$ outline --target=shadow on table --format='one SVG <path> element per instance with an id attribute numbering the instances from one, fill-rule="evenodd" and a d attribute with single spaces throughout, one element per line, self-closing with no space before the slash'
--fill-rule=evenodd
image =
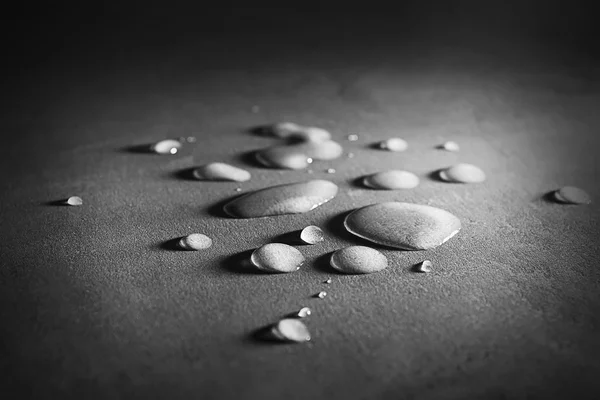
<path id="1" fill-rule="evenodd" d="M 446 168 L 442 168 L 431 172 L 427 175 L 427 177 L 434 181 L 445 183 L 452 183 L 454 182 L 449 182 L 442 179 L 440 173 Z"/>
<path id="2" fill-rule="evenodd" d="M 257 268 L 251 263 L 250 259 L 252 252 L 256 249 L 251 249 L 243 251 L 224 257 L 219 263 L 221 268 L 230 272 L 241 274 L 254 274 L 259 275 L 268 273 Z"/>
<path id="3" fill-rule="evenodd" d="M 172 176 L 179 180 L 196 181 L 199 179 L 194 178 L 193 172 L 195 168 L 191 167 L 190 167 L 188 168 L 181 169 L 172 173 Z"/>
<path id="4" fill-rule="evenodd" d="M 224 210 L 224 206 L 235 199 L 236 199 L 248 193 L 240 193 L 242 194 L 235 195 L 219 201 L 209 206 L 206 210 L 209 215 L 222 218 L 227 218 L 232 219 L 236 218 L 228 214 Z"/>
<path id="5" fill-rule="evenodd" d="M 134 145 L 123 147 L 119 149 L 122 152 L 132 153 L 145 154 L 150 154 L 154 153 L 152 150 L 152 144 L 143 144 L 141 145 Z"/>

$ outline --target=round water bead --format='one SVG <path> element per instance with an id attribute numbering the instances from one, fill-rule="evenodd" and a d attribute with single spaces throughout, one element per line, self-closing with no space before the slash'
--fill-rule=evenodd
<path id="1" fill-rule="evenodd" d="M 570 186 L 566 186 L 559 189 L 554 192 L 554 198 L 559 202 L 567 204 L 590 204 L 592 201 L 591 197 L 588 193 L 581 189 L 576 187 Z"/>
<path id="2" fill-rule="evenodd" d="M 350 246 L 333 253 L 330 260 L 330 264 L 334 269 L 347 274 L 367 274 L 377 272 L 387 268 L 388 264 L 387 258 L 380 252 L 372 248 L 364 246 Z"/>
<path id="3" fill-rule="evenodd" d="M 358 135 L 354 134 L 351 134 L 347 136 L 347 140 L 350 141 L 357 141 L 359 139 Z"/>
<path id="4" fill-rule="evenodd" d="M 334 168 L 330 168 L 326 170 L 327 173 L 332 174 L 336 173 L 336 170 Z"/>
<path id="5" fill-rule="evenodd" d="M 444 143 L 443 143 L 441 147 L 443 149 L 447 151 L 454 152 L 458 152 L 460 149 L 459 145 L 456 142 L 452 141 L 448 141 Z"/>
<path id="6" fill-rule="evenodd" d="M 425 260 L 423 261 L 417 265 L 416 270 L 418 272 L 427 273 L 431 272 L 432 265 L 431 261 L 427 260 Z"/>
<path id="7" fill-rule="evenodd" d="M 317 293 L 316 297 L 322 299 L 326 297 L 327 296 L 327 292 L 323 291 L 322 291 L 318 293 Z"/>
<path id="8" fill-rule="evenodd" d="M 444 243 L 460 231 L 461 227 L 461 222 L 456 216 L 444 210 L 426 205 L 398 202 L 388 202 L 375 204 L 360 208 L 352 212 L 345 218 L 344 225 L 350 233 L 378 244 L 406 250 L 423 250 L 432 249 Z"/>
<path id="9" fill-rule="evenodd" d="M 312 158 L 300 149 L 295 146 L 274 146 L 261 150 L 256 153 L 256 159 L 262 164 L 269 167 L 295 170 L 304 169 L 312 162 Z"/>
<path id="10" fill-rule="evenodd" d="M 292 272 L 298 270 L 305 260 L 304 256 L 295 247 L 280 243 L 269 243 L 258 248 L 251 254 L 251 261 L 254 266 L 261 270 L 268 272 L 279 272 L 283 273 Z"/>
<path id="11" fill-rule="evenodd" d="M 163 155 L 170 154 L 175 154 L 182 148 L 182 144 L 179 140 L 171 139 L 166 139 L 158 142 L 154 144 L 151 148 L 155 153 Z"/>
<path id="12" fill-rule="evenodd" d="M 179 247 L 185 250 L 201 250 L 209 248 L 212 246 L 212 239 L 204 234 L 197 233 L 193 233 L 181 238 L 179 241 Z"/>
<path id="13" fill-rule="evenodd" d="M 379 143 L 379 147 L 382 149 L 390 151 L 397 152 L 405 151 L 408 147 L 408 143 L 404 140 L 400 138 L 391 138 L 384 140 Z"/>
<path id="14" fill-rule="evenodd" d="M 66 204 L 70 205 L 71 206 L 80 206 L 83 204 L 83 200 L 80 197 L 76 196 L 71 196 L 66 200 Z"/>
<path id="15" fill-rule="evenodd" d="M 214 163 L 210 163 L 194 169 L 193 175 L 196 179 L 203 180 L 210 180 L 245 182 L 251 179 L 251 174 L 246 170 L 225 163 L 215 162 Z"/>
<path id="16" fill-rule="evenodd" d="M 300 233 L 300 238 L 304 243 L 312 245 L 319 243 L 324 241 L 324 233 L 322 229 L 317 226 L 311 225 L 302 229 Z"/>
<path id="17" fill-rule="evenodd" d="M 296 315 L 300 318 L 304 318 L 311 315 L 312 314 L 312 310 L 308 307 L 303 307 L 298 311 Z"/>
<path id="18" fill-rule="evenodd" d="M 368 176 L 364 178 L 364 185 L 374 189 L 392 190 L 401 189 L 412 189 L 419 185 L 419 178 L 414 174 L 410 172 L 401 170 L 391 170 L 389 171 L 381 172 Z"/>
<path id="19" fill-rule="evenodd" d="M 444 170 L 440 171 L 439 175 L 441 179 L 449 182 L 464 183 L 480 183 L 486 181 L 486 176 L 484 172 L 478 167 L 474 165 L 465 163 L 459 163 Z"/>
<path id="20" fill-rule="evenodd" d="M 273 326 L 272 331 L 273 336 L 277 339 L 283 341 L 295 342 L 300 343 L 310 341 L 311 338 L 309 330 L 303 322 L 297 319 L 291 318 L 287 318 L 281 320 Z"/>

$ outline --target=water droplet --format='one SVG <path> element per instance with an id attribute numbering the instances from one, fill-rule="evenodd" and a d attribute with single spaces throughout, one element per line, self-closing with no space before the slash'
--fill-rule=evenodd
<path id="1" fill-rule="evenodd" d="M 332 279 L 330 278 L 329 278 L 325 281 L 323 282 L 326 284 L 330 284 L 332 283 Z"/>
<path id="2" fill-rule="evenodd" d="M 243 189 L 239 187 L 234 190 L 237 192 L 241 192 L 242 190 Z"/>
<path id="3" fill-rule="evenodd" d="M 289 122 L 284 122 L 273 125 L 270 129 L 271 134 L 276 137 L 283 138 L 290 138 L 306 141 L 311 141 L 318 142 L 328 140 L 331 138 L 331 134 L 326 130 L 321 128 L 309 126 L 304 126 Z"/>
<path id="4" fill-rule="evenodd" d="M 304 243 L 312 245 L 319 243 L 324 241 L 324 233 L 321 228 L 311 225 L 304 228 L 300 233 L 300 238 Z"/>
<path id="5" fill-rule="evenodd" d="M 291 318 L 287 318 L 281 320 L 273 326 L 272 331 L 273 337 L 279 340 L 284 341 L 295 342 L 300 343 L 310 341 L 311 337 L 308 329 L 305 324 L 301 321 L 297 319 Z"/>
<path id="6" fill-rule="evenodd" d="M 452 141 L 448 141 L 443 144 L 442 144 L 441 148 L 447 151 L 454 152 L 458 152 L 460 149 L 459 145 L 456 142 Z"/>
<path id="7" fill-rule="evenodd" d="M 332 174 L 336 173 L 336 170 L 334 168 L 330 168 L 326 170 L 327 173 Z"/>
<path id="8" fill-rule="evenodd" d="M 272 125 L 269 130 L 272 135 L 278 137 L 283 138 L 287 138 L 294 133 L 302 129 L 300 125 L 290 122 L 283 122 Z"/>
<path id="9" fill-rule="evenodd" d="M 350 152 L 350 153 L 347 154 L 347 158 L 354 158 L 355 154 Z"/>
<path id="10" fill-rule="evenodd" d="M 486 181 L 486 176 L 484 172 L 478 167 L 474 165 L 465 163 L 460 163 L 439 172 L 440 178 L 448 182 L 463 183 L 480 183 Z"/>
<path id="11" fill-rule="evenodd" d="M 559 202 L 567 204 L 591 204 L 592 200 L 590 195 L 582 189 L 570 186 L 566 186 L 559 189 L 554 192 L 554 198 Z"/>
<path id="12" fill-rule="evenodd" d="M 326 297 L 327 296 L 327 292 L 323 291 L 322 291 L 318 293 L 317 292 L 316 297 L 322 299 Z"/>
<path id="13" fill-rule="evenodd" d="M 176 154 L 178 150 L 182 147 L 182 143 L 178 140 L 172 139 L 167 139 L 158 142 L 154 144 L 151 148 L 155 153 L 160 154 Z"/>
<path id="14" fill-rule="evenodd" d="M 224 206 L 224 210 L 229 216 L 240 218 L 250 218 L 289 214 L 294 214 L 307 212 L 316 208 L 332 199 L 337 195 L 338 189 L 337 185 L 329 181 L 323 180 L 312 180 L 305 182 L 288 184 L 275 186 L 263 189 L 246 194 L 233 200 Z"/>
<path id="15" fill-rule="evenodd" d="M 365 186 L 375 189 L 393 190 L 400 189 L 412 189 L 419 185 L 419 178 L 411 172 L 399 170 L 391 170 L 389 171 L 381 172 L 365 177 L 363 182 Z"/>
<path id="16" fill-rule="evenodd" d="M 343 153 L 343 149 L 340 144 L 332 140 L 326 140 L 318 142 L 310 141 L 285 146 L 306 154 L 311 158 L 315 160 L 331 160 L 339 158 Z"/>
<path id="17" fill-rule="evenodd" d="M 271 147 L 261 150 L 256 153 L 256 159 L 262 164 L 269 167 L 287 169 L 297 170 L 306 168 L 313 161 L 310 157 L 304 153 L 299 151 L 291 146 L 274 146 L 276 147 Z"/>
<path id="18" fill-rule="evenodd" d="M 395 202 L 385 202 L 371 205 L 357 209 L 348 215 L 343 223 L 350 233 L 375 243 L 405 250 L 421 250 L 432 249 L 442 244 L 458 233 L 461 228 L 460 220 L 452 214 L 444 210 L 429 206 L 409 203 Z"/>
<path id="19" fill-rule="evenodd" d="M 432 265 L 431 261 L 427 260 L 425 260 L 423 261 L 417 265 L 416 270 L 418 272 L 427 273 L 431 272 Z"/>
<path id="20" fill-rule="evenodd" d="M 354 134 L 351 134 L 347 136 L 347 140 L 350 141 L 357 141 L 359 139 L 358 135 Z"/>
<path id="21" fill-rule="evenodd" d="M 187 142 L 190 143 L 195 143 L 197 139 L 196 138 L 192 136 L 188 136 L 187 138 Z"/>
<path id="22" fill-rule="evenodd" d="M 381 149 L 390 151 L 397 152 L 405 151 L 408 147 L 408 143 L 404 140 L 400 138 L 391 138 L 384 140 L 379 143 L 379 146 Z"/>
<path id="23" fill-rule="evenodd" d="M 83 204 L 83 200 L 80 197 L 76 196 L 70 196 L 66 201 L 67 204 L 71 206 L 80 206 Z"/>
<path id="24" fill-rule="evenodd" d="M 376 250 L 365 246 L 350 246 L 333 253 L 330 260 L 330 264 L 334 269 L 347 274 L 367 274 L 377 272 L 387 268 L 388 264 L 387 258 L 383 254 Z"/>
<path id="25" fill-rule="evenodd" d="M 311 315 L 312 313 L 311 309 L 308 307 L 303 307 L 297 312 L 297 316 L 300 318 L 304 318 Z"/>
<path id="26" fill-rule="evenodd" d="M 197 233 L 193 233 L 181 238 L 179 242 L 179 247 L 185 250 L 201 250 L 209 248 L 212 246 L 212 239 L 204 234 Z"/>
<path id="27" fill-rule="evenodd" d="M 196 179 L 203 180 L 228 181 L 244 182 L 251 179 L 251 174 L 246 170 L 224 163 L 217 162 L 213 163 L 207 164 L 193 170 L 193 175 Z"/>
<path id="28" fill-rule="evenodd" d="M 308 159 L 307 157 L 307 162 L 308 164 L 312 164 L 313 163 L 313 159 L 309 157 Z"/>
<path id="29" fill-rule="evenodd" d="M 286 273 L 298 270 L 305 260 L 304 256 L 295 247 L 280 243 L 269 243 L 258 248 L 251 254 L 251 261 L 254 266 L 261 270 L 269 272 L 279 272 Z"/>

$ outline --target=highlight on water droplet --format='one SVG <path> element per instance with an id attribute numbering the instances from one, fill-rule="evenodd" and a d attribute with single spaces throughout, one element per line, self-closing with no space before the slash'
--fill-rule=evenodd
<path id="1" fill-rule="evenodd" d="M 66 200 L 66 204 L 70 205 L 71 206 L 81 206 L 83 203 L 83 201 L 81 197 L 77 196 L 71 196 Z"/>
<path id="2" fill-rule="evenodd" d="M 182 145 L 181 141 L 173 139 L 166 139 L 155 143 L 151 146 L 151 150 L 156 153 L 161 155 L 172 154 L 176 154 L 180 148 L 181 149 Z"/>
<path id="3" fill-rule="evenodd" d="M 380 142 L 379 141 L 379 146 L 381 149 L 390 151 L 397 152 L 405 151 L 408 147 L 408 143 L 404 140 L 400 138 L 389 138 Z"/>
<path id="4" fill-rule="evenodd" d="M 591 204 L 592 200 L 591 196 L 587 192 L 582 189 L 576 187 L 570 186 L 566 186 L 556 190 L 553 194 L 555 200 L 561 203 L 568 204 Z"/>
<path id="5" fill-rule="evenodd" d="M 416 266 L 415 270 L 418 272 L 424 273 L 428 273 L 431 272 L 432 266 L 432 262 L 428 260 L 424 260 Z"/>
<path id="6" fill-rule="evenodd" d="M 330 168 L 326 170 L 327 173 L 332 174 L 336 173 L 336 170 L 334 168 Z"/>
<path id="7" fill-rule="evenodd" d="M 281 320 L 273 326 L 272 331 L 273 337 L 278 340 L 299 343 L 310 341 L 311 337 L 309 330 L 303 322 L 294 318 L 286 318 Z"/>
<path id="8" fill-rule="evenodd" d="M 443 180 L 448 182 L 459 183 L 480 183 L 486 181 L 486 176 L 484 172 L 478 167 L 472 164 L 460 163 L 439 171 L 439 177 Z"/>
<path id="9" fill-rule="evenodd" d="M 270 243 L 257 248 L 252 254 L 250 260 L 253 265 L 260 270 L 268 272 L 279 273 L 288 273 L 298 270 L 305 260 L 304 256 L 294 247 L 281 243 Z"/>
<path id="10" fill-rule="evenodd" d="M 351 134 L 347 136 L 347 140 L 350 141 L 357 141 L 359 138 L 359 136 L 355 134 Z"/>
<path id="11" fill-rule="evenodd" d="M 327 296 L 327 292 L 323 291 L 320 292 L 315 295 L 315 297 L 322 299 L 323 299 Z"/>
<path id="12" fill-rule="evenodd" d="M 213 242 L 211 238 L 203 234 L 197 233 L 193 233 L 183 237 L 179 240 L 178 244 L 180 248 L 185 250 L 196 251 L 206 249 L 211 247 Z"/>
<path id="13" fill-rule="evenodd" d="M 298 311 L 296 315 L 300 318 L 304 318 L 311 315 L 312 314 L 312 310 L 308 307 L 303 307 Z"/>
<path id="14" fill-rule="evenodd" d="M 242 190 L 243 189 L 239 187 L 234 190 L 237 192 L 241 192 Z"/>
<path id="15" fill-rule="evenodd" d="M 387 268 L 388 264 L 387 258 L 380 252 L 372 248 L 364 246 L 350 246 L 333 253 L 330 260 L 330 265 L 335 269 L 343 273 L 350 274 L 367 274 L 377 272 Z"/>
<path id="16" fill-rule="evenodd" d="M 440 146 L 440 147 L 445 150 L 451 152 L 458 152 L 460 149 L 459 145 L 456 142 L 452 141 L 447 141 Z"/>
<path id="17" fill-rule="evenodd" d="M 420 180 L 416 175 L 410 172 L 401 170 L 391 170 L 389 171 L 379 172 L 365 177 L 363 181 L 364 185 L 370 188 L 382 190 L 412 189 L 419 185 Z"/>
<path id="18" fill-rule="evenodd" d="M 199 167 L 193 170 L 193 175 L 195 179 L 202 180 L 227 181 L 245 182 L 251 179 L 251 175 L 247 170 L 224 163 L 218 162 L 214 162 Z"/>
<path id="19" fill-rule="evenodd" d="M 330 284 L 332 283 L 332 279 L 330 278 L 329 278 L 323 282 L 326 284 Z"/>
<path id="20" fill-rule="evenodd" d="M 300 238 L 304 243 L 312 245 L 319 243 L 324 241 L 324 233 L 322 229 L 317 226 L 311 225 L 302 229 L 300 233 Z"/>

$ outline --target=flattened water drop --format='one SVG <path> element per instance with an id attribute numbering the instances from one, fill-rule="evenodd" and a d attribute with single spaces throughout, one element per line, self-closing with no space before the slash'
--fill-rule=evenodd
<path id="1" fill-rule="evenodd" d="M 381 172 L 365 177 L 364 182 L 365 186 L 376 189 L 390 190 L 403 189 L 412 189 L 419 185 L 419 178 L 411 172 L 399 170 L 391 170 L 389 171 Z"/>
<path id="2" fill-rule="evenodd" d="M 273 326 L 272 331 L 273 336 L 277 339 L 282 341 L 286 341 L 300 343 L 310 341 L 311 338 L 309 330 L 303 322 L 297 319 L 291 318 L 287 318 L 281 320 Z"/>
<path id="3" fill-rule="evenodd" d="M 224 210 L 229 216 L 240 218 L 252 218 L 279 215 L 303 213 L 312 210 L 334 198 L 337 194 L 339 188 L 334 183 L 324 180 L 313 180 L 305 182 L 274 186 L 246 194 L 233 200 L 224 206 Z"/>
<path id="4" fill-rule="evenodd" d="M 379 146 L 381 149 L 390 151 L 397 152 L 405 151 L 408 147 L 408 143 L 404 140 L 400 138 L 391 138 L 384 140 L 379 143 Z"/>
<path id="5" fill-rule="evenodd" d="M 196 251 L 206 249 L 212 247 L 212 239 L 204 234 L 197 233 L 193 233 L 186 236 L 180 239 L 179 243 L 179 247 L 185 250 L 192 250 Z"/>
<path id="6" fill-rule="evenodd" d="M 286 273 L 298 270 L 305 260 L 304 256 L 294 247 L 281 243 L 269 243 L 258 248 L 252 253 L 251 258 L 252 264 L 262 271 L 278 273 Z"/>
<path id="7" fill-rule="evenodd" d="M 330 260 L 330 264 L 334 269 L 347 274 L 367 274 L 377 272 L 387 268 L 388 264 L 387 258 L 380 252 L 372 248 L 364 246 L 350 246 L 333 253 Z"/>
<path id="8" fill-rule="evenodd" d="M 345 218 L 344 225 L 350 233 L 378 244 L 406 250 L 421 250 L 432 249 L 444 243 L 460 231 L 461 227 L 461 222 L 456 216 L 444 210 L 426 205 L 398 202 L 388 202 L 375 204 L 360 208 L 352 212 Z"/>
<path id="9" fill-rule="evenodd" d="M 281 138 L 292 138 L 307 141 L 313 141 L 318 142 L 327 140 L 331 138 L 331 134 L 326 130 L 318 127 L 308 126 L 304 126 L 289 122 L 283 122 L 272 126 L 270 130 L 273 136 Z"/>
<path id="10" fill-rule="evenodd" d="M 590 204 L 592 201 L 591 197 L 588 193 L 581 189 L 576 187 L 570 186 L 566 186 L 559 189 L 554 192 L 554 198 L 559 202 L 567 204 Z"/>
<path id="11" fill-rule="evenodd" d="M 319 243 L 324 241 L 324 233 L 321 228 L 311 225 L 302 229 L 300 233 L 300 238 L 304 243 L 312 245 Z"/>
<path id="12" fill-rule="evenodd" d="M 311 315 L 312 314 L 312 310 L 308 307 L 303 307 L 297 312 L 297 316 L 300 318 L 304 318 Z"/>
<path id="13" fill-rule="evenodd" d="M 474 165 L 465 163 L 461 163 L 450 167 L 444 170 L 440 171 L 439 176 L 444 180 L 449 182 L 462 183 L 480 183 L 486 181 L 486 176 L 484 172 L 478 167 Z"/>
<path id="14" fill-rule="evenodd" d="M 182 147 L 182 143 L 178 140 L 172 139 L 165 139 L 167 140 L 162 140 L 158 142 L 151 146 L 152 151 L 158 154 L 164 155 L 169 154 L 176 154 L 181 147 Z"/>
<path id="15" fill-rule="evenodd" d="M 456 142 L 452 141 L 447 141 L 441 145 L 441 148 L 447 151 L 454 152 L 458 152 L 460 149 L 460 147 Z"/>
<path id="16" fill-rule="evenodd" d="M 193 175 L 196 179 L 203 180 L 230 181 L 243 182 L 251 179 L 251 174 L 246 170 L 224 163 L 217 162 L 213 163 L 210 163 L 194 169 Z"/>
<path id="17" fill-rule="evenodd" d="M 423 261 L 417 265 L 416 270 L 418 272 L 424 273 L 428 273 L 431 272 L 432 265 L 431 261 L 427 260 L 425 260 Z"/>
<path id="18" fill-rule="evenodd" d="M 76 196 L 71 196 L 66 200 L 66 204 L 70 205 L 71 206 L 80 206 L 83 204 L 83 200 L 80 197 Z"/>
<path id="19" fill-rule="evenodd" d="M 256 153 L 256 159 L 262 164 L 269 167 L 295 170 L 304 169 L 313 161 L 307 154 L 297 147 L 289 146 L 274 146 L 261 150 Z"/>

